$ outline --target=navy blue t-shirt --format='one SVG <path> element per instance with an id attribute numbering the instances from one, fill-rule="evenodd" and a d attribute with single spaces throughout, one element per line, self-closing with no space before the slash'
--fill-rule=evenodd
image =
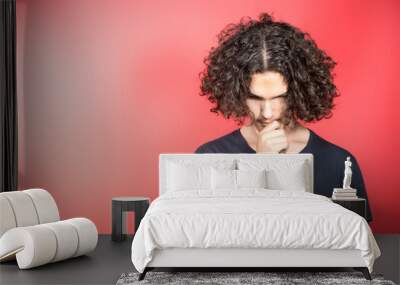
<path id="1" fill-rule="evenodd" d="M 309 139 L 305 147 L 300 153 L 309 153 L 313 154 L 314 160 L 314 193 L 328 197 L 332 196 L 333 188 L 341 188 L 343 184 L 344 172 L 344 162 L 349 155 L 351 157 L 352 165 L 352 178 L 351 187 L 357 189 L 357 195 L 362 198 L 366 198 L 367 204 L 366 220 L 369 222 L 372 221 L 372 214 L 369 205 L 366 191 L 361 171 L 356 159 L 353 155 L 346 150 L 331 143 L 320 137 L 316 133 L 309 129 L 310 133 Z M 228 134 L 199 146 L 194 153 L 256 153 L 256 151 L 249 146 L 239 129 Z"/>

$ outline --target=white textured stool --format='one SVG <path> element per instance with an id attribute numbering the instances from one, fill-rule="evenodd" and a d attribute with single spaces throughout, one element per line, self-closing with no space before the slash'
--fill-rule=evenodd
<path id="1" fill-rule="evenodd" d="M 95 249 L 98 239 L 97 229 L 94 223 L 88 219 L 84 218 L 75 218 L 63 221 L 59 221 L 59 214 L 57 206 L 52 196 L 46 190 L 40 189 L 29 189 L 31 190 L 7 192 L 0 193 L 0 261 L 4 261 L 16 258 L 18 265 L 20 269 L 26 269 L 78 256 L 83 255 Z"/>

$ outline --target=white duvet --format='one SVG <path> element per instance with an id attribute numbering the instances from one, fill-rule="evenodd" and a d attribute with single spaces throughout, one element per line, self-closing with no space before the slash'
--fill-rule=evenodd
<path id="1" fill-rule="evenodd" d="M 152 258 L 154 249 L 175 248 L 275 248 L 330 249 L 359 249 L 367 267 L 371 273 L 374 261 L 381 254 L 366 220 L 354 213 L 334 203 L 324 196 L 298 191 L 286 191 L 254 189 L 239 190 L 241 191 L 221 191 L 212 193 L 195 191 L 183 191 L 166 193 L 154 200 L 140 224 L 132 244 L 132 261 L 136 269 L 141 273 Z"/>

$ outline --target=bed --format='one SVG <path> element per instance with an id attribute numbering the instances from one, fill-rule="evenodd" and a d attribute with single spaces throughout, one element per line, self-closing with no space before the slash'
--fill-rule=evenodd
<path id="1" fill-rule="evenodd" d="M 233 267 L 237 268 L 256 267 L 351 267 L 363 272 L 365 278 L 370 280 L 374 262 L 381 254 L 366 220 L 360 216 L 332 202 L 329 198 L 313 193 L 313 154 L 159 154 L 159 197 L 152 202 L 133 239 L 131 256 L 133 264 L 140 274 L 139 280 L 143 279 L 147 271 L 160 267 Z"/>

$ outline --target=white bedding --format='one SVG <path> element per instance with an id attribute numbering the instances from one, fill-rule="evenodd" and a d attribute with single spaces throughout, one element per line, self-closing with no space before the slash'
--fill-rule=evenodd
<path id="1" fill-rule="evenodd" d="M 314 249 L 358 249 L 371 273 L 374 261 L 381 254 L 366 220 L 360 216 L 332 202 L 326 197 L 306 192 L 257 189 L 243 189 L 239 191 L 220 191 L 216 192 L 196 191 L 167 192 L 154 200 L 140 224 L 132 244 L 132 261 L 136 269 L 141 273 L 152 258 L 154 249 L 175 248 L 289 248 Z"/>

